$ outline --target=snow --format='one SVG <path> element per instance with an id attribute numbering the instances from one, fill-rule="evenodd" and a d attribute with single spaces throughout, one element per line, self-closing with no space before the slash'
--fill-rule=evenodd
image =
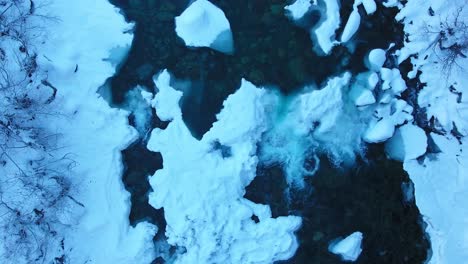
<path id="1" fill-rule="evenodd" d="M 375 71 L 379 71 L 383 66 L 385 62 L 386 58 L 386 52 L 382 49 L 374 49 L 370 51 L 367 60 L 369 69 Z"/>
<path id="2" fill-rule="evenodd" d="M 362 3 L 367 14 L 369 15 L 375 13 L 375 12 L 377 9 L 377 8 L 376 4 L 374 0 L 362 0 Z"/>
<path id="3" fill-rule="evenodd" d="M 285 10 L 286 10 L 288 15 L 291 16 L 292 19 L 297 20 L 301 19 L 308 11 L 309 9 L 312 5 L 311 0 L 296 0 L 293 4 L 285 6 Z"/>
<path id="4" fill-rule="evenodd" d="M 129 196 L 121 181 L 122 167 L 120 151 L 127 147 L 136 137 L 136 131 L 127 124 L 127 112 L 111 108 L 96 92 L 106 79 L 114 74 L 116 68 L 108 60 L 117 56 L 110 51 L 116 47 L 125 47 L 131 44 L 132 35 L 122 33 L 133 26 L 126 23 L 116 8 L 106 1 L 81 0 L 83 1 L 50 1 L 47 6 L 48 15 L 58 18 L 46 25 L 49 32 L 47 38 L 39 48 L 38 61 L 39 66 L 48 72 L 48 79 L 58 90 L 57 96 L 63 116 L 68 116 L 63 120 L 49 123 L 50 128 L 63 134 L 60 145 L 64 146 L 64 153 L 73 153 L 73 159 L 76 164 L 72 174 L 80 176 L 71 179 L 73 184 L 79 186 L 79 192 L 74 194 L 74 198 L 85 206 L 82 218 L 76 218 L 77 222 L 65 236 L 64 244 L 66 257 L 78 263 L 122 263 L 151 262 L 154 257 L 152 238 L 157 228 L 147 223 L 141 223 L 134 227 L 130 226 L 128 218 L 130 205 Z M 61 217 L 65 224 L 72 224 L 64 213 Z M 75 72 L 76 64 L 80 68 Z"/>
<path id="5" fill-rule="evenodd" d="M 363 138 L 366 142 L 371 143 L 378 143 L 383 142 L 392 137 L 394 133 L 395 129 L 395 127 L 393 123 L 390 119 L 386 118 L 377 122 L 373 125 L 369 127 L 369 128 L 363 136 Z"/>
<path id="6" fill-rule="evenodd" d="M 462 135 L 468 135 L 468 97 L 458 95 L 467 93 L 468 85 L 465 69 L 468 68 L 468 60 L 459 56 L 455 62 L 456 66 L 451 69 L 444 68 L 443 59 L 449 55 L 444 51 L 437 44 L 448 45 L 455 41 L 462 43 L 457 33 L 453 34 L 450 38 L 439 40 L 439 32 L 444 32 L 448 35 L 449 28 L 459 28 L 463 22 L 455 26 L 456 21 L 466 20 L 468 10 L 462 1 L 451 1 L 447 3 L 443 1 L 433 0 L 428 1 L 416 0 L 407 3 L 395 18 L 404 24 L 404 29 L 408 36 L 403 48 L 399 51 L 398 62 L 400 63 L 409 58 L 414 69 L 408 74 L 408 78 L 415 78 L 417 72 L 421 70 L 420 81 L 426 85 L 418 95 L 418 106 L 425 108 L 428 118 L 434 117 L 442 130 L 451 131 L 455 126 Z M 420 10 L 429 10 L 430 7 L 434 12 L 434 17 L 427 12 L 420 12 Z M 466 32 L 460 29 L 455 32 Z M 459 13 L 459 19 L 455 18 Z"/>
<path id="7" fill-rule="evenodd" d="M 368 88 L 372 90 L 375 88 L 379 81 L 379 77 L 377 73 L 373 72 L 374 73 L 370 73 L 367 80 L 368 82 Z"/>
<path id="8" fill-rule="evenodd" d="M 427 138 L 425 133 L 422 129 L 417 126 L 411 124 L 407 124 L 398 128 L 392 138 L 386 142 L 385 147 L 386 153 L 393 159 L 401 161 L 415 159 L 425 154 L 427 147 Z"/>
<path id="9" fill-rule="evenodd" d="M 468 258 L 468 228 L 466 224 L 468 212 L 466 205 L 468 192 L 468 182 L 467 178 L 468 172 L 468 140 L 464 137 L 460 143 L 452 136 L 445 136 L 432 133 L 429 135 L 441 152 L 436 154 L 431 154 L 421 162 L 416 160 L 406 160 L 404 163 L 404 168 L 409 174 L 414 184 L 415 190 L 415 197 L 416 203 L 426 224 L 426 231 L 429 235 L 431 243 L 432 255 L 428 263 L 440 264 L 459 263 L 464 263 Z"/>
<path id="10" fill-rule="evenodd" d="M 335 31 L 339 28 L 340 24 L 340 8 L 338 0 L 324 0 L 326 7 L 324 14 L 322 14 L 324 18 L 318 27 L 313 32 L 315 38 L 320 52 L 326 55 L 330 53 L 334 45 L 339 44 L 335 39 Z"/>
<path id="11" fill-rule="evenodd" d="M 399 69 L 395 68 L 391 69 L 387 68 L 381 68 L 380 72 L 381 74 L 381 78 L 383 82 L 382 86 L 382 90 L 392 89 L 394 95 L 398 95 L 400 94 L 407 89 L 406 83 L 400 73 Z"/>
<path id="12" fill-rule="evenodd" d="M 363 234 L 360 232 L 355 232 L 340 241 L 331 243 L 329 247 L 329 251 L 334 254 L 340 255 L 343 260 L 353 262 L 357 260 L 362 251 L 361 245 L 363 237 Z"/>
<path id="13" fill-rule="evenodd" d="M 163 119 L 172 120 L 165 131 L 157 128 L 152 131 L 148 146 L 149 150 L 162 152 L 164 169 L 159 170 L 149 180 L 154 191 L 150 195 L 150 204 L 156 208 L 164 208 L 167 225 L 166 235 L 170 244 L 183 247 L 187 250 L 177 258 L 176 263 L 269 263 L 290 258 L 294 253 L 298 246 L 294 233 L 301 225 L 301 218 L 294 216 L 272 218 L 269 206 L 256 204 L 243 198 L 245 187 L 254 179 L 258 160 L 256 153 L 257 144 L 266 128 L 266 114 L 262 100 L 267 91 L 258 88 L 246 80 L 242 80 L 241 86 L 238 91 L 226 99 L 223 110 L 217 116 L 218 120 L 199 142 L 193 137 L 183 121 L 178 103 L 181 93 L 174 90 L 170 85 L 170 74 L 164 70 L 155 80 L 160 92 L 155 97 L 152 102 Z M 231 148 L 231 156 L 223 157 L 219 151 L 213 148 L 214 141 Z M 260 220 L 257 224 L 250 218 L 256 214 Z"/>
<path id="14" fill-rule="evenodd" d="M 229 54 L 234 52 L 234 46 L 230 24 L 223 11 L 207 0 L 196 0 L 179 16 L 175 18 L 176 28 L 176 32 L 179 37 L 182 38 L 187 46 L 196 47 L 209 47 L 215 50 Z"/>
<path id="15" fill-rule="evenodd" d="M 350 40 L 357 31 L 359 28 L 361 18 L 357 9 L 356 7 L 351 13 L 345 26 L 345 27 L 341 36 L 341 42 L 346 42 Z"/>
<path id="16" fill-rule="evenodd" d="M 372 104 L 376 102 L 376 100 L 371 90 L 365 89 L 367 88 L 360 86 L 362 85 L 354 85 L 351 90 L 350 92 L 350 96 L 356 106 L 364 106 Z"/>
<path id="17" fill-rule="evenodd" d="M 399 6 L 400 11 L 395 18 L 404 24 L 404 31 L 407 36 L 403 47 L 396 53 L 399 64 L 409 59 L 414 69 L 406 76 L 412 79 L 419 76 L 419 81 L 424 85 L 417 95 L 418 106 L 424 109 L 428 120 L 432 118 L 439 134 L 429 133 L 427 143 L 433 153 L 428 153 L 416 160 L 412 159 L 405 159 L 404 166 L 414 184 L 416 203 L 424 219 L 426 230 L 430 237 L 431 245 L 431 255 L 428 264 L 463 263 L 468 259 L 468 231 L 466 223 L 466 197 L 468 193 L 468 183 L 467 178 L 468 172 L 467 141 L 466 136 L 468 132 L 468 103 L 466 95 L 468 85 L 465 70 L 468 65 L 468 59 L 459 57 L 454 61 L 458 65 L 450 70 L 443 67 L 443 58 L 448 55 L 438 46 L 451 45 L 455 41 L 460 42 L 458 34 L 466 31 L 455 29 L 449 38 L 441 38 L 440 32 L 447 34 L 450 28 L 456 28 L 457 15 L 459 20 L 466 21 L 467 11 L 464 1 L 414 0 Z M 423 152 L 424 142 L 423 137 L 418 137 L 417 144 L 419 150 L 413 157 Z M 457 138 L 449 134 L 455 127 L 461 137 Z M 394 5 L 398 5 L 398 1 L 392 1 Z M 433 15 L 429 12 L 429 8 L 433 10 Z"/>

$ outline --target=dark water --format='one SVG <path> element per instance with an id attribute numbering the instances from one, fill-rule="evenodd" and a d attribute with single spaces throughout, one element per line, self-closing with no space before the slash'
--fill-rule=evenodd
<path id="1" fill-rule="evenodd" d="M 285 94 L 295 92 L 306 84 L 312 83 L 320 85 L 329 78 L 346 71 L 357 73 L 365 70 L 363 58 L 371 48 L 387 48 L 391 42 L 401 45 L 403 35 L 402 26 L 394 22 L 396 10 L 384 8 L 379 4 L 377 13 L 367 17 L 361 7 L 360 12 L 364 18 L 359 31 L 355 37 L 355 47 L 352 53 L 347 47 L 336 46 L 330 56 L 321 57 L 314 53 L 308 31 L 290 22 L 283 14 L 284 0 L 211 0 L 224 11 L 231 25 L 235 48 L 234 55 L 227 55 L 205 48 L 187 48 L 175 32 L 174 16 L 180 15 L 187 5 L 188 0 L 109 0 L 121 9 L 127 20 L 136 22 L 134 40 L 128 57 L 116 75 L 110 79 L 112 90 L 112 102 L 116 105 L 123 104 L 127 91 L 139 84 L 155 90 L 152 76 L 166 67 L 178 80 L 190 80 L 192 84 L 191 90 L 184 95 L 181 104 L 184 120 L 194 136 L 200 138 L 210 128 L 226 97 L 239 87 L 241 78 L 245 78 L 257 85 L 274 85 Z M 357 263 L 423 263 L 426 257 L 429 244 L 422 230 L 420 215 L 414 203 L 404 203 L 400 184 L 409 180 L 400 163 L 386 160 L 379 145 L 368 152 L 366 161 L 359 161 L 355 167 L 346 171 L 327 164 L 327 160 L 323 158 L 319 172 L 306 182 L 307 188 L 299 190 L 288 189 L 281 166 L 266 168 L 260 164 L 256 178 L 247 189 L 246 197 L 256 202 L 269 204 L 275 216 L 292 214 L 303 216 L 304 225 L 297 233 L 301 245 L 296 255 L 284 263 L 340 263 L 339 258 L 327 252 L 329 240 L 358 231 L 364 232 L 363 252 Z M 132 195 L 132 210 L 129 217 L 133 224 L 145 220 L 155 223 L 164 230 L 165 224 L 163 211 L 151 208 L 147 201 L 147 193 L 151 190 L 146 178 L 162 167 L 161 155 L 145 150 L 145 143 L 142 139 L 123 152 L 126 168 L 123 182 Z M 342 1 L 341 16 L 344 24 L 351 11 L 353 1 Z M 313 12 L 301 24 L 311 26 L 319 20 L 319 13 Z M 160 232 L 155 240 L 164 241 L 165 237 Z M 392 58 L 388 58 L 388 64 L 392 64 Z"/>
<path id="2" fill-rule="evenodd" d="M 241 78 L 245 78 L 257 85 L 273 84 L 285 93 L 295 92 L 308 83 L 320 84 L 330 77 L 346 70 L 357 72 L 364 70 L 363 60 L 364 54 L 372 48 L 384 48 L 392 41 L 401 43 L 401 26 L 394 24 L 395 10 L 383 9 L 371 17 L 373 23 L 365 22 L 357 36 L 357 50 L 352 54 L 344 46 L 336 46 L 330 56 L 320 57 L 314 53 L 308 30 L 295 25 L 283 14 L 283 9 L 286 4 L 285 0 L 261 0 L 249 1 L 213 0 L 212 2 L 222 9 L 230 22 L 233 35 L 235 50 L 234 55 L 228 55 L 205 48 L 188 48 L 175 32 L 174 17 L 183 12 L 188 1 L 184 0 L 162 0 L 158 1 L 148 0 L 111 0 L 112 3 L 121 8 L 128 21 L 136 21 L 136 26 L 133 44 L 128 58 L 118 73 L 111 81 L 113 89 L 113 101 L 118 103 L 123 101 L 125 93 L 137 83 L 153 88 L 152 76 L 166 67 L 177 79 L 188 79 L 202 86 L 198 93 L 187 94 L 182 102 L 183 117 L 195 137 L 199 138 L 209 129 L 221 107 L 224 99 L 239 87 Z M 347 17 L 351 9 L 352 1 L 343 1 L 342 17 Z M 318 20 L 311 18 L 308 27 Z M 400 34 L 393 34 L 394 27 Z"/>
<path id="3" fill-rule="evenodd" d="M 303 225 L 297 234 L 300 242 L 300 247 L 293 258 L 279 263 L 341 263 L 340 258 L 328 252 L 328 246 L 331 240 L 340 237 L 344 237 L 356 231 L 361 231 L 364 235 L 362 253 L 356 262 L 373 264 L 378 263 L 424 263 L 429 246 L 429 242 L 421 227 L 422 221 L 418 209 L 413 202 L 403 202 L 402 182 L 409 182 L 408 175 L 403 171 L 401 163 L 387 160 L 381 153 L 380 145 L 369 151 L 373 157 L 366 161 L 360 160 L 354 168 L 347 170 L 341 169 L 331 166 L 325 157 L 321 159 L 321 168 L 315 176 L 306 179 L 306 189 L 289 191 L 281 166 L 266 167 L 258 166 L 257 176 L 247 189 L 245 197 L 257 203 L 270 204 L 274 216 L 295 215 L 301 216 L 303 220 Z"/>

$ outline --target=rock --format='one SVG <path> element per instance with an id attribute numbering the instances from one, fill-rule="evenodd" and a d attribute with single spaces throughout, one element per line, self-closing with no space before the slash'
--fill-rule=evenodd
<path id="1" fill-rule="evenodd" d="M 229 54 L 232 53 L 234 48 L 233 43 L 232 33 L 230 28 L 230 24 L 223 11 L 207 0 L 196 0 L 179 16 L 175 18 L 176 28 L 176 32 L 179 37 L 182 38 L 187 46 L 196 47 L 210 47 L 218 51 Z"/>
<path id="2" fill-rule="evenodd" d="M 352 12 L 346 24 L 342 34 L 341 37 L 341 42 L 346 42 L 350 40 L 357 31 L 359 28 L 361 18 L 357 9 L 357 8 L 352 11 Z"/>
<path id="3" fill-rule="evenodd" d="M 386 52 L 382 49 L 374 49 L 370 51 L 370 52 L 367 59 L 367 65 L 369 69 L 375 71 L 379 71 L 383 66 L 385 62 L 386 58 Z"/>
<path id="4" fill-rule="evenodd" d="M 392 137 L 394 133 L 395 129 L 393 122 L 389 119 L 385 118 L 370 126 L 369 127 L 364 134 L 363 138 L 366 142 L 371 143 L 378 143 L 383 142 Z"/>
<path id="5" fill-rule="evenodd" d="M 395 135 L 391 139 L 386 142 L 385 146 L 385 150 L 388 156 L 393 159 L 400 161 L 415 159 L 425 154 L 427 147 L 427 137 L 423 129 L 411 124 L 407 124 L 400 127 L 396 130 Z"/>
<path id="6" fill-rule="evenodd" d="M 363 234 L 360 232 L 355 232 L 347 237 L 337 242 L 330 244 L 329 249 L 330 252 L 337 255 L 340 255 L 344 261 L 349 261 L 353 262 L 357 260 L 359 256 L 362 251 L 361 245 L 363 237 Z"/>

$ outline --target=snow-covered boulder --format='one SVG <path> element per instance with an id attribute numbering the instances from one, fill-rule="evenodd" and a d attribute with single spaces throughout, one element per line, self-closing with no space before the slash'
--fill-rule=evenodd
<path id="1" fill-rule="evenodd" d="M 383 142 L 387 140 L 393 136 L 395 129 L 395 127 L 392 121 L 388 118 L 379 121 L 369 127 L 369 128 L 364 134 L 363 138 L 366 142 L 371 143 L 378 143 Z"/>
<path id="2" fill-rule="evenodd" d="M 368 88 L 372 90 L 375 88 L 379 81 L 379 77 L 377 73 L 374 72 L 370 74 L 369 75 L 367 79 L 368 85 L 369 86 Z"/>
<path id="3" fill-rule="evenodd" d="M 289 16 L 294 20 L 298 20 L 302 18 L 308 11 L 309 9 L 312 5 L 311 0 L 296 0 L 293 4 L 285 6 L 285 8 L 284 8 Z"/>
<path id="4" fill-rule="evenodd" d="M 362 0 L 362 3 L 367 14 L 369 15 L 374 13 L 377 9 L 377 8 L 376 4 L 374 0 Z"/>
<path id="5" fill-rule="evenodd" d="M 398 95 L 400 94 L 407 89 L 406 83 L 405 82 L 401 75 L 399 69 L 395 68 L 391 69 L 387 68 L 381 68 L 380 70 L 381 78 L 383 82 L 382 86 L 382 90 L 386 90 L 391 88 L 394 94 Z"/>
<path id="6" fill-rule="evenodd" d="M 233 39 L 229 21 L 227 19 L 223 11 L 207 0 L 196 0 L 179 16 L 175 18 L 176 30 L 177 35 L 182 38 L 187 46 L 196 47 L 208 47 L 221 52 L 231 54 L 234 50 Z"/>
<path id="7" fill-rule="evenodd" d="M 341 36 L 341 42 L 346 42 L 350 40 L 352 38 L 359 28 L 360 23 L 361 19 L 357 8 L 355 8 L 350 15 Z"/>
<path id="8" fill-rule="evenodd" d="M 385 150 L 387 154 L 390 158 L 401 161 L 415 159 L 421 156 L 426 152 L 427 146 L 427 137 L 423 129 L 417 126 L 411 124 L 407 124 L 400 127 L 396 130 L 395 135 L 391 139 L 386 142 L 385 146 Z"/>
<path id="9" fill-rule="evenodd" d="M 344 261 L 349 261 L 353 262 L 357 260 L 362 251 L 361 245 L 363 237 L 363 234 L 360 232 L 355 232 L 347 237 L 339 241 L 331 243 L 329 247 L 329 251 L 334 254 L 340 255 Z"/>
<path id="10" fill-rule="evenodd" d="M 364 106 L 372 104 L 376 102 L 376 100 L 371 90 L 367 89 L 364 87 L 360 85 L 354 85 L 351 90 L 349 96 L 356 106 Z"/>
<path id="11" fill-rule="evenodd" d="M 367 58 L 367 65 L 369 69 L 374 71 L 378 71 L 381 69 L 385 62 L 386 58 L 386 54 L 385 50 L 381 49 L 374 49 L 370 51 Z"/>

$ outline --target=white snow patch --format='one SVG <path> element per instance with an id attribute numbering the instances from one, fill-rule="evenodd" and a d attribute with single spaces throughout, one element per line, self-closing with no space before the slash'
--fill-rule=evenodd
<path id="1" fill-rule="evenodd" d="M 344 261 L 348 261 L 353 262 L 357 260 L 362 251 L 361 245 L 363 237 L 363 234 L 360 232 L 355 232 L 340 241 L 331 243 L 329 247 L 329 251 L 334 254 L 341 256 Z"/>
<path id="2" fill-rule="evenodd" d="M 231 54 L 234 50 L 234 46 L 230 24 L 223 11 L 207 0 L 196 0 L 179 16 L 175 18 L 176 30 L 177 35 L 182 38 L 187 46 L 196 47 L 210 47 L 213 49 L 221 52 Z"/>

